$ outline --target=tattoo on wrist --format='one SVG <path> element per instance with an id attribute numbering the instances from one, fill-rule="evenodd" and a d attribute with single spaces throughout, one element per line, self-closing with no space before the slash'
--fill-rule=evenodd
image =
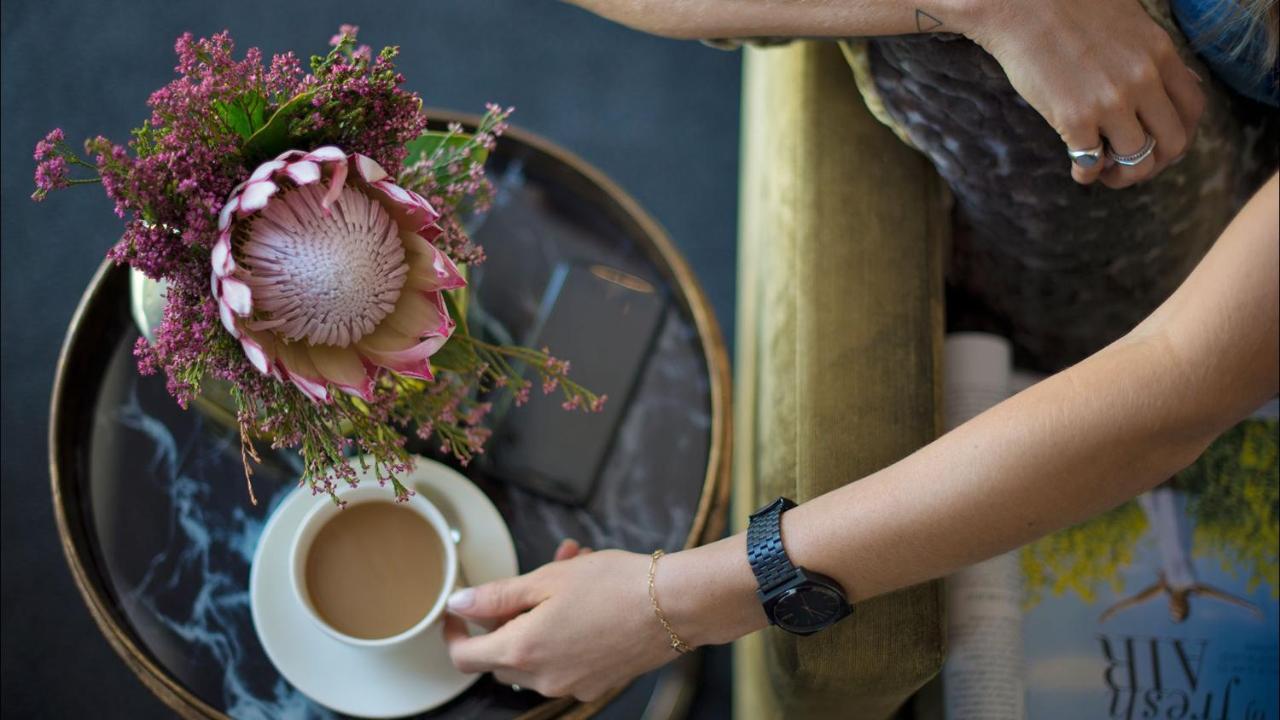
<path id="1" fill-rule="evenodd" d="M 932 32 L 943 26 L 943 21 L 927 12 L 916 7 L 915 12 L 915 20 L 917 31 L 923 33 L 928 32 Z"/>

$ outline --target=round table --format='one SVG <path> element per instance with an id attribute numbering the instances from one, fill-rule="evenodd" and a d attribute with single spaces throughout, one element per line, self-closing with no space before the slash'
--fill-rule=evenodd
<path id="1" fill-rule="evenodd" d="M 163 378 L 138 376 L 130 351 L 139 333 L 130 313 L 129 270 L 104 263 L 83 298 L 66 336 L 51 402 L 50 471 L 58 528 L 71 571 L 96 623 L 122 658 L 157 696 L 184 717 L 333 717 L 283 681 L 260 647 L 249 615 L 248 574 L 257 539 L 270 510 L 295 486 L 300 464 L 294 451 L 267 452 L 253 479 L 259 503 L 252 506 L 245 490 L 237 434 L 214 413 L 180 410 L 166 393 Z M 726 353 L 710 307 L 686 265 L 658 225 L 601 173 L 562 149 L 526 132 L 511 130 L 488 161 L 498 194 L 494 209 L 474 223 L 473 235 L 490 256 L 472 282 L 476 300 L 516 339 L 529 335 L 547 282 L 561 262 L 605 263 L 651 283 L 664 294 L 667 306 L 586 505 L 564 505 L 491 476 L 483 462 L 463 470 L 497 505 L 514 537 L 522 573 L 548 562 L 561 537 L 574 537 L 594 547 L 617 547 L 644 552 L 660 547 L 672 550 L 714 539 L 722 533 L 728 493 L 729 375 Z M 422 717 L 509 718 L 582 717 L 606 710 L 608 700 L 584 705 L 516 691 L 486 676 L 466 693 Z M 655 678 L 645 678 L 614 702 L 628 703 L 630 717 L 653 696 L 671 696 L 671 687 L 654 694 Z M 455 119 L 474 126 L 475 117 L 433 113 L 441 125 Z M 576 367 L 587 367 L 593 357 L 569 357 Z"/>

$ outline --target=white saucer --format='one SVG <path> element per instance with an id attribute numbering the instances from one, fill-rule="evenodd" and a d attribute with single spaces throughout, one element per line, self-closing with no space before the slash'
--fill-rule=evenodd
<path id="1" fill-rule="evenodd" d="M 289 550 L 294 531 L 306 512 L 317 503 L 332 502 L 325 496 L 312 496 L 309 490 L 299 489 L 290 494 L 271 515 L 260 537 L 250 574 L 250 603 L 253 622 L 262 645 L 273 664 L 294 687 L 318 703 L 338 712 L 365 718 L 391 718 L 421 713 L 442 705 L 467 690 L 480 676 L 458 672 L 449 660 L 439 624 L 401 647 L 385 649 L 359 648 L 343 644 L 320 630 L 300 609 L 290 585 Z M 472 586 L 518 574 L 515 546 L 508 529 L 494 505 L 468 479 L 446 466 L 419 456 L 414 473 L 401 481 L 435 504 L 460 533 L 459 558 L 466 582 Z M 377 484 L 373 478 L 363 478 L 361 484 Z"/>

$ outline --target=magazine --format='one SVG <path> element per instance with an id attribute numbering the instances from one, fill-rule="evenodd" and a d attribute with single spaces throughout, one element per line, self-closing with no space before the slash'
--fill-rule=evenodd
<path id="1" fill-rule="evenodd" d="M 950 720 L 1114 718 L 1120 720 L 1275 720 L 1280 717 L 1277 678 L 1280 673 L 1280 561 L 1280 473 L 1277 468 L 1280 422 L 1274 401 L 1218 438 L 1195 463 L 1158 487 L 1100 516 L 1027 545 L 1018 551 L 955 574 L 948 582 L 950 652 L 942 676 L 942 713 Z M 1011 393 L 1034 381 L 1009 370 L 1007 345 L 999 338 L 968 333 L 947 338 L 948 424 L 959 423 L 1000 399 L 994 378 L 1003 372 Z"/>

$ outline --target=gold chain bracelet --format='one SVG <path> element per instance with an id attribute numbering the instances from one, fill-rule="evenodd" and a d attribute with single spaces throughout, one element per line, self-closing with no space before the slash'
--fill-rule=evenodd
<path id="1" fill-rule="evenodd" d="M 666 554 L 662 549 L 657 549 L 652 554 L 648 574 L 648 591 L 654 614 L 668 634 L 671 648 L 681 654 L 690 652 L 694 649 L 682 639 L 677 634 L 661 609 L 657 599 L 655 583 L 657 561 Z"/>

